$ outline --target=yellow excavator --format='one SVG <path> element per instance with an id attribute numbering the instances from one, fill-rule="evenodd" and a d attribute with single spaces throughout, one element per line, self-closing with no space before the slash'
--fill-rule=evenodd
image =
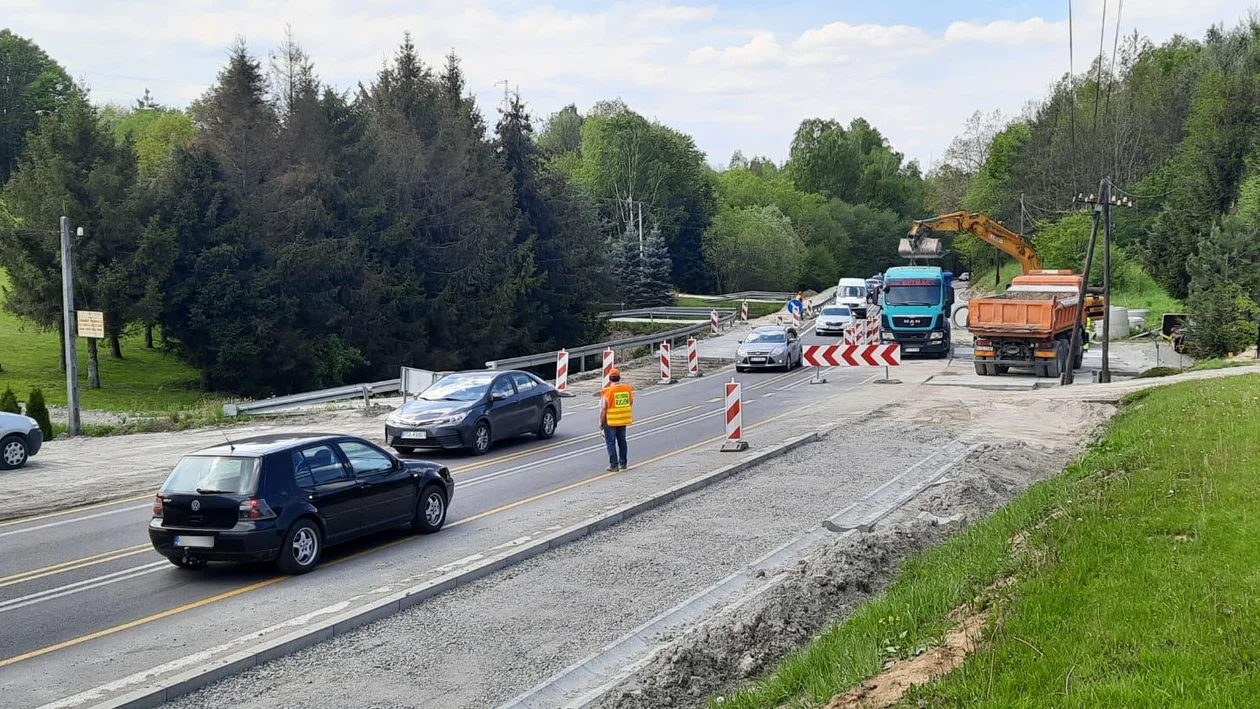
<path id="1" fill-rule="evenodd" d="M 914 222 L 908 236 L 900 241 L 899 254 L 908 259 L 941 257 L 943 253 L 939 239 L 927 237 L 933 231 L 970 234 L 1010 256 L 1020 263 L 1024 275 L 1029 275 L 1043 270 L 1041 259 L 1031 245 L 1022 236 L 984 214 L 959 211 Z M 1086 315 L 1091 321 L 1103 317 L 1104 305 L 1102 295 L 1091 293 L 1086 295 Z"/>

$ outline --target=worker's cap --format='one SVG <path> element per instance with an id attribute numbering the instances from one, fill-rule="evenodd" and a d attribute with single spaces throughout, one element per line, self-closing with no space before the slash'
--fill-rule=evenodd
<path id="1" fill-rule="evenodd" d="M 621 374 L 620 370 L 614 367 L 610 369 L 609 374 L 610 377 L 620 377 Z"/>

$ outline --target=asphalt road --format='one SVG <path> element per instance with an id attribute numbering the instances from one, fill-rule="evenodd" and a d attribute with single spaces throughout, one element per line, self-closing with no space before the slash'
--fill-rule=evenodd
<path id="1" fill-rule="evenodd" d="M 529 533 L 568 514 L 584 518 L 593 505 L 612 504 L 606 489 L 616 478 L 604 472 L 607 459 L 597 425 L 596 400 L 589 396 L 565 400 L 565 413 L 555 438 L 547 442 L 527 438 L 498 445 L 483 459 L 452 453 L 428 453 L 426 457 L 448 463 L 458 483 L 446 530 L 429 537 L 414 537 L 400 531 L 329 551 L 317 571 L 298 578 L 278 576 L 271 567 L 215 565 L 199 572 L 176 569 L 150 549 L 146 531 L 150 507 L 148 497 L 0 523 L 0 687 L 6 708 L 39 706 L 178 658 L 209 649 L 258 629 L 286 621 L 301 624 L 306 615 L 341 599 L 404 580 L 434 575 Z M 733 373 L 729 369 L 706 377 L 643 391 L 637 399 L 630 438 L 631 470 L 622 476 L 666 471 L 673 456 L 717 441 L 723 434 L 721 407 L 723 385 Z M 752 373 L 736 375 L 744 384 L 745 428 L 790 415 L 815 396 L 806 384 L 813 370 L 805 369 L 789 373 Z M 832 370 L 832 382 L 857 384 L 873 375 L 871 369 Z M 682 480 L 705 470 L 676 471 Z"/>

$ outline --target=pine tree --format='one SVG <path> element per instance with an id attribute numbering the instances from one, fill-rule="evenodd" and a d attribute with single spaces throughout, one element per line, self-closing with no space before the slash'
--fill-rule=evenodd
<path id="1" fill-rule="evenodd" d="M 14 392 L 11 387 L 6 387 L 5 391 L 0 394 L 0 412 L 5 412 L 17 414 L 21 413 L 19 405 Z"/>
<path id="2" fill-rule="evenodd" d="M 643 307 L 669 304 L 671 300 L 671 257 L 665 240 L 659 227 L 655 226 L 644 236 L 640 261 L 640 276 L 638 284 L 638 306 Z"/>
<path id="3" fill-rule="evenodd" d="M 38 388 L 33 388 L 28 396 L 26 410 L 27 415 L 36 420 L 45 439 L 48 440 L 53 437 L 53 429 L 42 389 Z"/>

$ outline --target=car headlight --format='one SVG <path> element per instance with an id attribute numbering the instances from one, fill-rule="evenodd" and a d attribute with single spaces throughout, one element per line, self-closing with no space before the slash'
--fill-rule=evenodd
<path id="1" fill-rule="evenodd" d="M 457 423 L 463 420 L 467 414 L 463 412 L 447 415 L 429 422 L 432 425 L 445 425 Z"/>
<path id="2" fill-rule="evenodd" d="M 27 419 L 30 424 L 33 428 L 38 428 L 39 426 L 39 422 L 35 419 L 31 417 L 27 417 Z"/>
<path id="3" fill-rule="evenodd" d="M 930 334 L 930 340 L 940 340 L 944 338 L 944 333 L 939 331 L 935 331 Z"/>
<path id="4" fill-rule="evenodd" d="M 887 342 L 895 341 L 895 337 L 894 333 L 890 332 L 883 331 L 881 334 L 881 340 Z"/>

